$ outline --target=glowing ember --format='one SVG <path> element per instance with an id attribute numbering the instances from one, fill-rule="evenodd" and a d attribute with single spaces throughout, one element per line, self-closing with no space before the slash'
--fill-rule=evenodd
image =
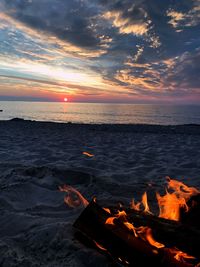
<path id="1" fill-rule="evenodd" d="M 81 154 L 83 154 L 89 157 L 94 157 L 94 154 L 92 154 L 88 152 L 84 152 Z"/>
<path id="2" fill-rule="evenodd" d="M 64 185 L 62 188 L 60 185 L 59 189 L 60 191 L 65 192 L 68 194 L 64 197 L 64 201 L 69 207 L 73 207 L 74 208 L 79 206 L 82 205 L 85 207 L 90 203 L 81 195 L 81 193 L 74 188 L 70 186 Z"/>
<path id="3" fill-rule="evenodd" d="M 108 250 L 104 248 L 104 247 L 94 240 L 93 241 L 98 248 L 103 251 L 107 251 Z"/>

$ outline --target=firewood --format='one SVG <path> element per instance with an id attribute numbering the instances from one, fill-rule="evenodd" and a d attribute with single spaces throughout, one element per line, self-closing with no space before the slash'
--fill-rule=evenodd
<path id="1" fill-rule="evenodd" d="M 105 224 L 106 221 L 111 215 L 92 200 L 81 214 L 74 224 L 74 226 L 85 240 L 88 240 L 101 247 L 102 252 L 108 255 L 118 262 L 124 265 L 137 267 L 142 266 L 147 266 L 162 267 L 184 267 L 195 266 L 194 263 L 189 263 L 177 261 L 167 248 L 157 248 L 151 245 L 147 242 L 137 237 L 135 237 L 133 233 L 123 225 L 122 221 L 117 219 L 114 225 Z M 181 250 L 196 257 L 200 256 L 198 246 L 200 242 L 200 234 L 199 232 L 189 228 L 185 228 L 181 224 L 156 217 L 151 215 L 147 215 L 140 212 L 129 210 L 128 212 L 128 219 L 136 225 L 134 226 L 150 226 L 153 230 L 153 235 L 157 241 L 165 243 L 171 247 L 179 245 L 183 242 L 185 242 L 185 244 L 181 246 Z M 183 233 L 182 231 L 187 231 Z"/>

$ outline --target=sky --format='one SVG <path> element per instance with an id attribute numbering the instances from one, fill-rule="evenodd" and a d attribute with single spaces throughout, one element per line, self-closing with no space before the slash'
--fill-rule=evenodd
<path id="1" fill-rule="evenodd" d="M 70 102 L 107 102 L 140 103 L 181 103 L 196 104 L 200 103 L 200 0 L 0 0 L 0 100 L 62 101 L 66 96 Z"/>

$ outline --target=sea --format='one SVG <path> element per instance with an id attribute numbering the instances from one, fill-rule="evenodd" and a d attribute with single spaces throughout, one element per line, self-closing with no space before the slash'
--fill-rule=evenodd
<path id="1" fill-rule="evenodd" d="M 68 122 L 75 123 L 104 124 L 146 124 L 169 125 L 196 124 L 200 124 L 200 105 L 172 105 L 164 104 L 166 105 L 150 104 L 133 104 L 87 103 L 73 103 L 65 102 L 67 103 L 53 102 L 39 102 L 5 101 L 1 101 L 0 104 L 0 120 L 9 120 L 15 118 L 21 118 L 27 120 L 46 121 L 68 123 Z"/>

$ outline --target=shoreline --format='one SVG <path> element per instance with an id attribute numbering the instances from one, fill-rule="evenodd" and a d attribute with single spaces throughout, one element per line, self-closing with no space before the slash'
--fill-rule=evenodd
<path id="1" fill-rule="evenodd" d="M 200 134 L 200 124 L 188 124 L 172 125 L 150 124 L 111 124 L 105 123 L 103 124 L 83 123 L 63 122 L 45 121 L 28 120 L 20 118 L 12 118 L 14 119 L 6 120 L 0 120 L 0 126 L 5 124 L 6 125 L 17 125 L 15 126 L 26 125 L 34 126 L 38 125 L 42 126 L 43 125 L 51 127 L 56 127 L 54 126 L 63 127 L 67 127 L 76 129 L 80 128 L 84 128 L 90 130 L 103 131 L 114 132 L 112 131 L 123 132 L 145 133 L 160 134 L 192 134 L 196 135 Z"/>

